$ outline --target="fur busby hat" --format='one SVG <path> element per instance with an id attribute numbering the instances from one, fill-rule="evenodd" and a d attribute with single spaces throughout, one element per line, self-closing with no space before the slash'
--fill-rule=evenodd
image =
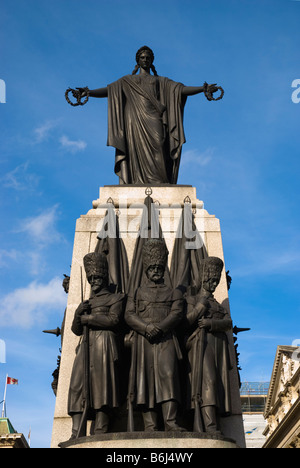
<path id="1" fill-rule="evenodd" d="M 164 241 L 160 239 L 149 239 L 145 244 L 142 251 L 143 261 L 144 270 L 146 271 L 152 265 L 160 265 L 165 267 L 167 263 L 168 254 L 168 250 Z"/>
<path id="2" fill-rule="evenodd" d="M 108 266 L 107 259 L 105 254 L 96 252 L 93 252 L 86 255 L 85 256 L 83 260 L 84 266 L 86 273 L 87 278 L 91 277 L 92 276 L 107 276 L 108 274 Z"/>
<path id="3" fill-rule="evenodd" d="M 202 265 L 203 263 L 203 268 L 202 279 L 203 281 L 207 281 L 210 276 L 213 275 L 221 275 L 222 270 L 224 265 L 223 261 L 218 257 L 214 257 L 212 256 L 204 259 Z"/>

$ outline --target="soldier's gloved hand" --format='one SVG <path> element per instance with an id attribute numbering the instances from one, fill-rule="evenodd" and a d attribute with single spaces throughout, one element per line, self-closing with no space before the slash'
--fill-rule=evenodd
<path id="1" fill-rule="evenodd" d="M 151 323 L 147 325 L 145 335 L 148 340 L 148 341 L 152 342 L 157 340 L 160 336 L 162 334 L 162 330 L 156 325 Z"/>
<path id="2" fill-rule="evenodd" d="M 90 308 L 89 301 L 83 301 L 79 306 L 76 311 L 76 315 L 79 316 L 85 315 L 90 313 Z"/>
<path id="3" fill-rule="evenodd" d="M 199 328 L 203 328 L 207 330 L 211 329 L 212 322 L 211 319 L 203 318 L 202 318 L 198 320 L 198 326 Z"/>

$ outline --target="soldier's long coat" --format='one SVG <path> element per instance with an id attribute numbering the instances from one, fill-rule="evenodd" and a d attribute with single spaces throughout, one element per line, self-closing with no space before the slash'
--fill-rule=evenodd
<path id="1" fill-rule="evenodd" d="M 181 322 L 183 315 L 183 299 L 181 291 L 171 289 L 164 284 L 155 284 L 151 281 L 138 289 L 134 298 L 128 298 L 125 316 L 126 323 L 135 331 L 136 346 L 134 347 L 136 354 L 133 358 L 137 361 L 134 374 L 135 400 L 136 405 L 143 405 L 147 408 L 154 408 L 156 404 L 164 401 L 173 400 L 180 402 L 181 396 L 178 362 L 181 357 L 181 353 L 177 339 L 174 333 L 174 329 Z M 157 324 L 163 332 L 163 337 L 151 344 L 145 336 L 146 328 L 149 323 Z"/>
<path id="2" fill-rule="evenodd" d="M 188 380 L 188 406 L 194 408 L 195 391 L 201 394 L 202 406 L 216 406 L 221 415 L 227 415 L 231 413 L 230 390 L 230 383 L 229 372 L 232 367 L 228 346 L 228 338 L 226 332 L 232 328 L 232 322 L 228 311 L 211 296 L 208 301 L 208 306 L 205 312 L 205 318 L 211 319 L 211 325 L 210 329 L 204 331 L 203 356 L 199 356 L 199 351 L 201 348 L 199 340 L 199 330 L 198 325 L 199 313 L 194 309 L 197 302 L 197 296 L 187 296 L 187 312 L 186 319 L 189 326 L 189 333 L 187 341 L 188 357 L 190 366 Z M 199 391 L 198 385 L 202 380 L 202 385 Z"/>
<path id="3" fill-rule="evenodd" d="M 118 328 L 123 312 L 123 305 L 124 295 L 120 294 L 112 294 L 107 289 L 103 289 L 100 293 L 91 298 L 89 301 L 91 312 L 89 316 L 89 366 L 91 407 L 97 410 L 104 406 L 108 406 L 112 408 L 118 407 L 120 403 L 119 398 L 119 373 L 118 364 L 120 356 L 120 349 L 118 339 Z M 68 413 L 70 414 L 82 411 L 84 372 L 84 349 L 82 341 L 80 341 L 74 361 L 69 390 L 68 407 Z M 72 326 L 72 331 L 78 336 L 83 335 L 83 327 L 81 323 L 80 316 L 76 310 Z"/>

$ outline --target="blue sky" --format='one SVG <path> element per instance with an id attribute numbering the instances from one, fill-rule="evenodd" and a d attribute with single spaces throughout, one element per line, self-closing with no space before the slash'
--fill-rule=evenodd
<path id="1" fill-rule="evenodd" d="M 90 210 L 101 186 L 119 183 L 113 172 L 114 150 L 106 146 L 107 128 L 107 103 L 105 99 L 90 99 L 86 107 L 72 108 L 64 99 L 65 88 L 78 86 L 103 87 L 134 69 L 136 49 L 145 44 L 154 49 L 157 73 L 188 85 L 201 85 L 204 81 L 221 84 L 226 92 L 222 101 L 208 103 L 202 94 L 188 98 L 185 110 L 185 130 L 187 142 L 184 146 L 178 183 L 193 185 L 209 213 L 220 219 L 226 267 L 233 279 L 229 295 L 234 325 L 251 328 L 250 332 L 238 335 L 242 381 L 269 380 L 277 345 L 289 345 L 299 338 L 299 267 L 300 263 L 299 178 L 299 145 L 300 103 L 292 101 L 292 93 L 300 98 L 291 83 L 299 79 L 300 2 L 289 0 L 109 0 L 87 0 L 83 2 L 76 0 L 1 0 L 1 38 L 0 79 L 6 83 L 6 103 L 0 103 L 1 127 L 0 153 L 1 215 L 0 246 L 0 338 L 6 345 L 6 362 L 0 362 L 0 392 L 4 391 L 5 375 L 19 379 L 19 386 L 9 386 L 7 392 L 7 413 L 16 429 L 26 435 L 31 427 L 31 447 L 48 447 L 50 443 L 55 400 L 50 386 L 60 344 L 57 337 L 43 334 L 41 330 L 60 326 L 67 299 L 61 285 L 64 273 L 69 275 L 76 218 Z"/>

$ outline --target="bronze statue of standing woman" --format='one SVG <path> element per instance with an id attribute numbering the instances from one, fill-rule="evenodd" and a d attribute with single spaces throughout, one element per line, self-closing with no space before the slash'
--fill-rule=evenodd
<path id="1" fill-rule="evenodd" d="M 115 173 L 119 176 L 120 184 L 176 184 L 178 175 L 182 146 L 185 142 L 183 123 L 183 113 L 187 97 L 196 94 L 203 92 L 210 101 L 215 99 L 211 96 L 220 88 L 206 83 L 202 86 L 187 86 L 158 75 L 154 66 L 154 53 L 148 46 L 143 46 L 136 53 L 136 66 L 131 75 L 127 75 L 106 87 L 92 90 L 85 88 L 77 88 L 77 90 L 70 90 L 80 103 L 80 98 L 89 97 L 108 98 L 108 136 L 107 145 L 115 147 L 116 151 L 115 160 Z"/>

